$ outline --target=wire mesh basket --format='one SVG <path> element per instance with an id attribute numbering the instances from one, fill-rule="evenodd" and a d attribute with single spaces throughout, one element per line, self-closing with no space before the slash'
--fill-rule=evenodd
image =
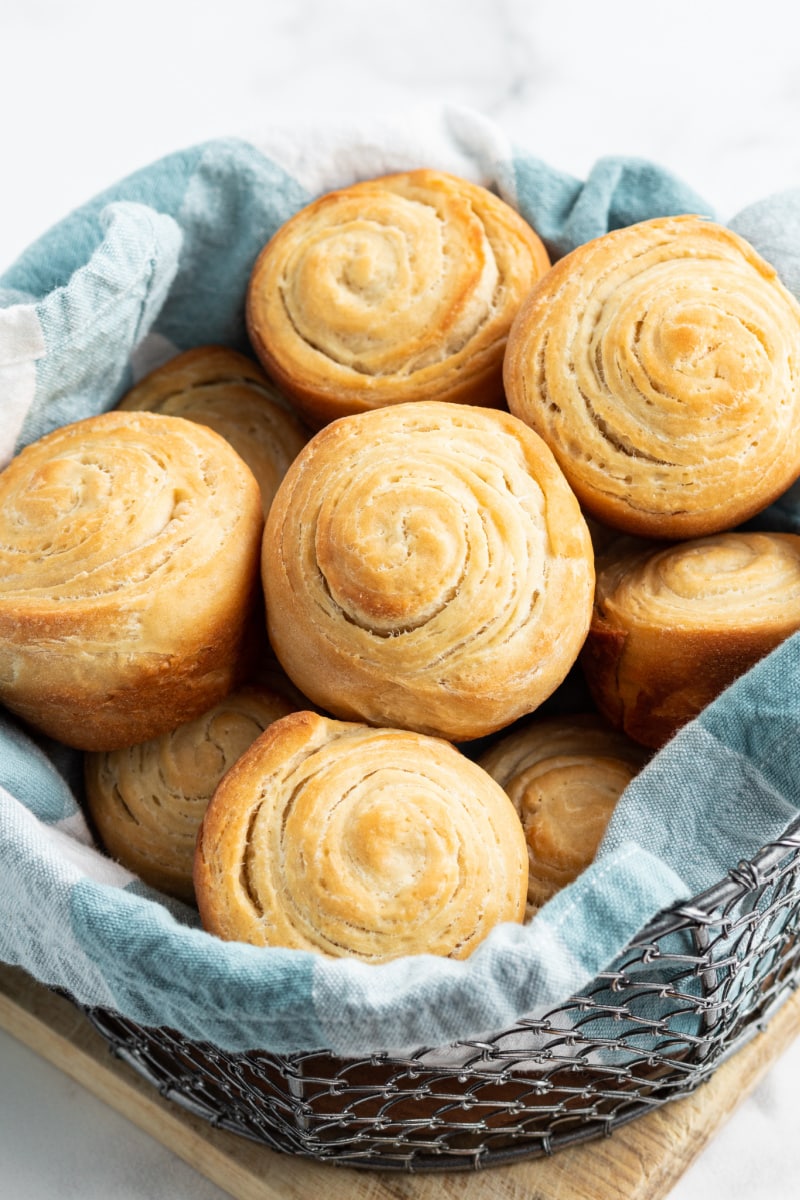
<path id="1" fill-rule="evenodd" d="M 258 1050 L 233 1054 L 162 1028 L 146 1028 L 101 1008 L 84 1010 L 115 1053 L 148 1079 L 164 1096 L 217 1126 L 283 1151 L 352 1166 L 413 1170 L 466 1169 L 548 1154 L 565 1145 L 603 1135 L 652 1108 L 691 1092 L 766 1022 L 799 982 L 800 818 L 783 835 L 706 892 L 663 913 L 642 930 L 610 970 L 564 1004 L 489 1037 L 397 1057 L 381 1053 L 346 1059 L 318 1051 L 280 1056 Z"/>

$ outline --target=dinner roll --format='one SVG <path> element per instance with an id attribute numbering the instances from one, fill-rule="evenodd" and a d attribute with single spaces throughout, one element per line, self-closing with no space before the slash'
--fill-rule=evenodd
<path id="1" fill-rule="evenodd" d="M 258 365 L 243 355 L 221 346 L 210 345 L 194 348 L 176 356 L 144 377 L 123 398 L 118 407 L 123 410 L 159 412 L 182 417 L 209 426 L 226 439 L 252 470 L 261 490 L 263 512 L 265 516 L 278 485 L 289 465 L 308 439 L 308 435 Z"/>
<path id="2" fill-rule="evenodd" d="M 608 726 L 597 714 L 578 714 L 556 718 L 530 721 L 501 738 L 478 759 L 479 763 L 504 789 L 514 804 L 525 833 L 529 860 L 527 911 L 529 918 L 559 890 L 575 880 L 593 860 L 621 793 L 647 760 L 642 748 Z"/>
<path id="3" fill-rule="evenodd" d="M 314 704 L 337 716 L 462 740 L 493 732 L 537 707 L 561 682 L 576 659 L 588 629 L 594 585 L 593 548 L 579 507 L 547 447 L 526 425 L 504 412 L 430 401 L 393 406 L 339 420 L 318 433 L 295 460 L 276 495 L 265 530 L 262 569 L 270 640 L 287 674 Z"/>
<path id="4" fill-rule="evenodd" d="M 112 412 L 61 427 L 23 450 L 0 475 L 0 700 L 36 728 L 69 745 L 90 750 L 112 749 L 150 739 L 201 713 L 227 693 L 239 676 L 247 622 L 256 589 L 262 516 L 258 486 L 250 470 L 225 440 L 208 428 L 179 418 L 149 413 Z"/>
<path id="5" fill-rule="evenodd" d="M 276 694 L 253 688 L 237 689 L 200 716 L 159 737 L 131 747 L 85 755 L 86 800 L 93 823 L 107 852 L 153 887 L 190 903 L 194 900 L 192 878 L 195 844 L 200 823 L 213 793 L 222 777 L 269 724 L 292 711 L 288 702 Z"/>
<path id="6" fill-rule="evenodd" d="M 223 939 L 309 950 L 336 957 L 352 956 L 373 964 L 420 952 L 464 959 L 500 921 L 520 921 L 524 912 L 527 877 L 527 855 L 522 831 L 511 802 L 497 783 L 448 743 L 409 732 L 333 721 L 309 712 L 291 714 L 270 726 L 221 781 L 205 814 L 197 844 L 194 881 L 203 927 Z"/>
<path id="7" fill-rule="evenodd" d="M 247 297 L 247 321 L 252 344 L 267 371 L 313 424 L 320 425 L 339 416 L 409 400 L 429 399 L 503 405 L 502 362 L 509 327 L 523 297 L 550 264 L 540 238 L 512 208 L 483 187 L 438 171 L 418 170 L 359 183 L 323 196 L 287 221 L 267 244 L 254 266 Z"/>
<path id="8" fill-rule="evenodd" d="M 559 262 L 532 291 L 517 316 L 509 340 L 504 372 L 509 408 L 547 441 L 583 506 L 595 518 L 615 528 L 645 537 L 683 539 L 723 530 L 744 521 L 780 495 L 800 472 L 800 306 L 772 270 L 743 239 L 718 224 L 688 216 L 657 219 L 620 229 L 581 246 Z"/>
<path id="9" fill-rule="evenodd" d="M 740 675 L 800 627 L 800 535 L 745 532 L 727 532 L 675 545 L 633 549 L 605 559 L 599 569 L 591 630 L 580 661 L 596 704 L 612 723 L 645 746 L 659 747 Z"/>

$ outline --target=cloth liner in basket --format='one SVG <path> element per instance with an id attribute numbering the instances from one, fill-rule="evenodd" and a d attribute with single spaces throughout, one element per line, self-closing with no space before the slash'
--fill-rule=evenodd
<path id="1" fill-rule="evenodd" d="M 628 787 L 593 865 L 526 926 L 501 925 L 466 962 L 421 955 L 377 966 L 296 951 L 221 942 L 200 930 L 195 912 L 154 892 L 94 848 L 80 808 L 80 755 L 22 731 L 10 716 L 0 714 L 0 959 L 23 967 L 44 983 L 66 989 L 85 1005 L 108 1007 L 139 1023 L 169 1027 L 233 1051 L 259 1048 L 277 1053 L 326 1048 L 343 1055 L 434 1046 L 507 1028 L 518 1019 L 562 1003 L 615 961 L 633 936 L 660 910 L 700 892 L 784 830 L 800 808 L 800 637 L 793 637 L 747 674 L 670 742 Z M 414 113 L 395 125 L 300 135 L 274 131 L 259 146 L 235 139 L 216 140 L 172 154 L 109 188 L 47 232 L 0 277 L 0 462 L 55 426 L 109 409 L 144 371 L 183 349 L 213 341 L 247 351 L 244 317 L 245 284 L 257 253 L 280 224 L 315 195 L 360 179 L 421 166 L 447 170 L 492 187 L 535 227 L 555 258 L 607 230 L 659 215 L 713 212 L 692 190 L 653 163 L 602 157 L 582 183 L 510 143 L 499 128 L 475 113 L 450 108 Z M 787 286 L 800 296 L 800 189 L 755 204 L 729 222 L 775 265 Z M 800 491 L 791 490 L 759 520 L 762 528 L 800 531 Z"/>

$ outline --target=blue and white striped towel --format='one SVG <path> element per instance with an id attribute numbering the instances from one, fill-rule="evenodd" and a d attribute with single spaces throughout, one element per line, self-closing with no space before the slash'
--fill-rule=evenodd
<path id="1" fill-rule="evenodd" d="M 744 677 L 662 750 L 627 790 L 595 864 L 574 884 L 557 895 L 530 926 L 501 925 L 465 963 L 424 955 L 379 966 L 218 941 L 200 930 L 192 911 L 149 890 L 93 848 L 79 805 L 79 755 L 27 735 L 0 712 L 0 960 L 21 965 L 42 981 L 65 988 L 86 1004 L 109 1006 L 144 1024 L 163 1024 L 234 1050 L 259 1047 L 279 1052 L 326 1047 L 344 1054 L 435 1045 L 505 1028 L 521 1016 L 563 1001 L 607 967 L 655 912 L 703 889 L 784 829 L 800 805 L 800 639 L 794 637 Z M 647 161 L 600 159 L 585 182 L 566 176 L 514 145 L 486 118 L 460 110 L 436 110 L 392 127 L 339 133 L 329 130 L 303 140 L 276 133 L 260 145 L 220 139 L 171 155 L 108 189 L 45 234 L 0 277 L 0 465 L 24 445 L 58 425 L 111 408 L 137 375 L 181 349 L 211 341 L 246 350 L 243 302 L 248 272 L 261 246 L 282 222 L 317 193 L 363 178 L 422 165 L 447 170 L 494 187 L 533 224 L 555 256 L 607 230 L 654 216 L 688 211 L 710 213 L 708 205 L 679 181 Z M 800 295 L 800 190 L 753 205 L 731 223 L 776 265 L 787 285 Z M 789 492 L 769 518 L 774 528 L 800 529 L 800 497 Z"/>

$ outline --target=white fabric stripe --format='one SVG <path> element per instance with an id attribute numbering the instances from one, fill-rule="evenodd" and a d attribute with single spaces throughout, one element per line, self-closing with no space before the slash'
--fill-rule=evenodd
<path id="1" fill-rule="evenodd" d="M 89 847 L 94 847 L 94 842 L 92 836 L 82 812 L 78 811 L 60 821 L 53 823 L 50 827 L 58 830 L 73 839 Z"/>
<path id="2" fill-rule="evenodd" d="M 52 878 L 58 879 L 67 887 L 87 878 L 122 889 L 139 878 L 107 857 L 93 846 L 77 840 L 69 827 L 74 818 L 67 818 L 55 825 L 44 824 L 19 800 L 0 785 L 0 819 L 5 834 L 13 833 L 17 840 L 36 855 L 38 867 Z"/>
<path id="3" fill-rule="evenodd" d="M 0 785 L 0 820 L 5 836 L 13 835 L 13 841 L 35 856 L 42 875 L 60 881 L 66 888 L 87 878 L 98 883 L 108 883 L 110 887 L 125 888 L 138 878 L 91 845 L 86 845 L 74 837 L 70 828 L 72 816 L 51 826 L 42 822 L 15 796 Z"/>
<path id="4" fill-rule="evenodd" d="M 0 426 L 0 470 L 11 458 L 26 416 L 34 400 L 36 385 L 36 360 L 44 356 L 46 350 L 43 332 L 34 305 L 17 305 L 0 311 L 0 404 L 2 411 Z"/>
<path id="5" fill-rule="evenodd" d="M 98 883 L 122 889 L 137 880 L 137 876 L 110 859 L 91 846 L 76 840 L 71 834 L 56 826 L 49 826 L 43 833 L 44 839 L 50 843 L 50 850 L 56 856 L 63 867 L 72 866 L 82 878 L 88 878 Z"/>
<path id="6" fill-rule="evenodd" d="M 460 120 L 469 121 L 469 112 L 435 106 L 419 106 L 395 120 L 366 117 L 362 125 L 326 123 L 277 129 L 250 139 L 251 143 L 280 166 L 313 196 L 368 178 L 419 168 L 423 164 L 480 183 L 481 173 L 473 154 L 463 143 L 463 128 L 455 137 L 449 121 L 456 111 Z"/>
<path id="7" fill-rule="evenodd" d="M 479 163 L 484 178 L 493 180 L 505 201 L 513 206 L 517 204 L 516 179 L 513 166 L 514 152 L 513 145 L 508 135 L 488 118 L 472 111 L 454 106 L 447 106 L 445 110 L 446 125 L 455 142 L 465 151 L 471 161 Z"/>

